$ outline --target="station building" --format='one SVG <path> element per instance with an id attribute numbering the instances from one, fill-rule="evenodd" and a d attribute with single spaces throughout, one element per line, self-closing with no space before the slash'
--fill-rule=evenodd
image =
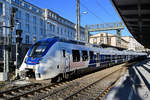
<path id="1" fill-rule="evenodd" d="M 15 29 L 22 29 L 23 31 L 22 36 L 23 40 L 22 43 L 27 44 L 32 44 L 38 40 L 43 38 L 50 37 L 54 37 L 56 36 L 62 38 L 68 39 L 75 40 L 75 33 L 76 35 L 75 28 L 75 24 L 72 22 L 64 18 L 58 14 L 48 9 L 43 9 L 36 6 L 24 0 L 0 0 L 0 26 L 10 26 L 12 8 L 17 8 L 15 27 L 15 28 L 12 33 L 12 42 L 15 43 L 16 34 Z M 0 36 L 1 38 L 9 34 L 10 32 L 10 28 L 6 28 L 4 27 L 0 29 Z M 80 41 L 85 42 L 86 40 L 86 36 L 84 32 L 85 28 L 81 27 L 80 37 Z M 3 42 L 2 40 L 1 42 Z"/>
<path id="2" fill-rule="evenodd" d="M 142 45 L 133 38 L 134 37 L 128 36 L 121 36 L 121 40 L 119 43 L 119 37 L 116 35 L 105 32 L 101 32 L 103 33 L 100 33 L 90 36 L 90 43 L 98 45 L 105 44 L 111 46 L 123 48 L 128 50 L 137 51 L 143 51 L 145 50 L 143 45 Z"/>
<path id="3" fill-rule="evenodd" d="M 16 40 L 16 29 L 20 29 L 23 31 L 22 34 L 23 41 L 22 39 L 21 54 L 18 56 L 21 57 L 17 59 L 21 60 L 18 62 L 22 62 L 23 59 L 30 45 L 41 39 L 51 37 L 57 37 L 66 39 L 71 40 L 75 40 L 76 28 L 75 30 L 76 24 L 63 17 L 56 13 L 48 9 L 43 9 L 36 6 L 24 0 L 0 0 L 0 72 L 7 72 L 5 73 L 0 73 L 0 80 L 6 80 L 8 69 L 8 68 L 4 67 L 4 62 L 6 58 L 6 51 L 4 48 L 4 45 L 9 42 L 8 40 L 11 40 L 11 52 L 8 56 L 7 59 L 9 58 L 9 61 L 12 63 L 16 60 L 16 46 L 15 48 Z M 84 27 L 81 27 L 80 33 L 80 37 L 79 41 L 84 42 L 86 42 L 86 38 L 85 31 Z M 15 24 L 13 29 L 11 28 L 10 28 L 12 20 L 11 21 L 12 16 L 12 12 L 14 8 L 17 9 L 16 15 L 14 16 L 15 18 Z M 14 65 L 12 64 L 10 64 L 10 65 Z"/>

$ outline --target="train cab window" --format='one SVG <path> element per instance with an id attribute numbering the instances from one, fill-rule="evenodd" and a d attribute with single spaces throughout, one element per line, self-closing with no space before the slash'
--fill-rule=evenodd
<path id="1" fill-rule="evenodd" d="M 93 51 L 91 51 L 89 52 L 90 56 L 90 60 L 94 60 L 94 55 Z"/>
<path id="2" fill-rule="evenodd" d="M 32 57 L 39 57 L 43 54 L 47 47 L 48 47 L 49 43 L 43 42 L 38 42 L 40 43 L 36 43 L 33 47 L 29 56 Z"/>
<path id="3" fill-rule="evenodd" d="M 65 52 L 65 50 L 63 50 L 63 57 L 66 57 Z"/>
<path id="4" fill-rule="evenodd" d="M 78 50 L 72 50 L 72 52 L 73 62 L 79 62 L 80 60 L 80 51 Z"/>
<path id="5" fill-rule="evenodd" d="M 88 55 L 87 51 L 82 51 L 82 61 L 87 61 L 88 59 Z"/>

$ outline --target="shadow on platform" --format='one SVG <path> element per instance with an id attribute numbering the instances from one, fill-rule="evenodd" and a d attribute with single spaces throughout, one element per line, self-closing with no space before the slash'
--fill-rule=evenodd
<path id="1" fill-rule="evenodd" d="M 141 71 L 137 68 L 142 68 L 148 72 L 149 73 L 148 75 L 150 76 L 150 59 L 146 59 L 148 60 L 145 60 L 136 64 L 133 66 L 129 68 L 129 74 L 126 78 L 122 83 L 120 87 L 116 89 L 118 90 L 115 91 L 117 91 L 114 96 L 115 100 L 143 100 L 143 97 L 139 96 L 141 95 L 141 92 L 139 91 L 142 87 L 143 83 L 143 81 L 145 85 L 150 92 L 150 84 L 147 79 L 146 79 L 144 75 L 146 73 L 142 73 L 142 71 Z M 148 66 L 149 68 L 146 67 Z"/>

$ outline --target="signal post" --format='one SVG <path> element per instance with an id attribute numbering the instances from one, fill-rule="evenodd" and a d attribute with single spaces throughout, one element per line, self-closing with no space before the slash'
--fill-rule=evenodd
<path id="1" fill-rule="evenodd" d="M 18 62 L 18 58 L 20 54 L 18 53 L 22 52 L 18 50 L 21 50 L 18 48 L 21 48 L 22 36 L 21 38 L 22 30 L 18 29 L 16 31 L 16 78 L 18 78 L 18 68 L 19 68 L 18 64 L 19 66 Z"/>

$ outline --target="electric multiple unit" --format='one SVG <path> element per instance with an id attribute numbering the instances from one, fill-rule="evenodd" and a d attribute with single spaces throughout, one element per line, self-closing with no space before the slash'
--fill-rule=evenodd
<path id="1" fill-rule="evenodd" d="M 60 76 L 64 78 L 73 73 L 81 72 L 81 73 L 90 71 L 98 69 L 104 67 L 108 67 L 113 65 L 122 63 L 138 57 L 146 57 L 147 55 L 146 53 L 129 51 L 121 51 L 113 49 L 110 49 L 95 47 L 91 45 L 85 45 L 82 43 L 71 41 L 65 41 L 60 39 L 54 38 L 46 38 L 48 39 L 44 39 L 37 42 L 33 45 L 31 47 L 27 53 L 21 66 L 19 69 L 19 74 L 22 78 L 25 77 L 33 77 L 37 80 L 52 79 Z"/>

